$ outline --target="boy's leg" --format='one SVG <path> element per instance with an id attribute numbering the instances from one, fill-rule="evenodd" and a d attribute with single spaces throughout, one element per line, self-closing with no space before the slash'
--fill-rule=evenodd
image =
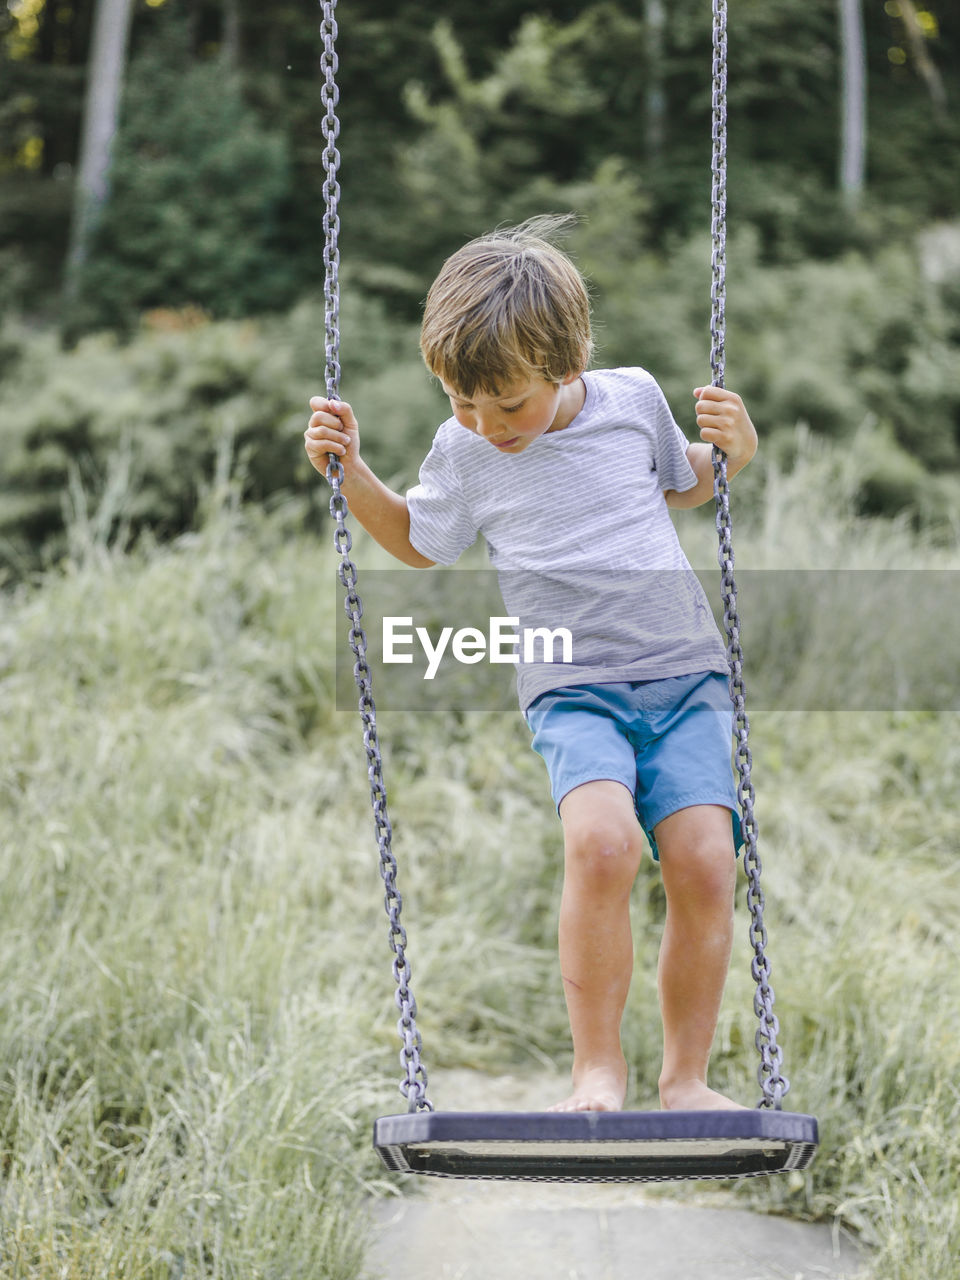
<path id="1" fill-rule="evenodd" d="M 719 805 L 698 805 L 676 811 L 656 825 L 655 832 L 667 902 L 667 912 L 659 959 L 658 980 L 664 1036 L 663 1065 L 659 1083 L 661 1106 L 665 1109 L 711 1109 L 735 1107 L 739 1105 L 707 1087 L 707 1069 L 731 953 L 736 866 L 729 809 Z"/>
<path id="2" fill-rule="evenodd" d="M 560 805 L 565 847 L 565 873 L 559 924 L 560 963 L 574 1046 L 573 1094 L 552 1110 L 619 1110 L 623 1106 L 627 1082 L 627 1067 L 620 1044 L 620 1025 L 632 974 L 633 946 L 629 914 L 630 893 L 646 846 L 630 791 L 618 781 L 588 781 L 567 793 Z"/>

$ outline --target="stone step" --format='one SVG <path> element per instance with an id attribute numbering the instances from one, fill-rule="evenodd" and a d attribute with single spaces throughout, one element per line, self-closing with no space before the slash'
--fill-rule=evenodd
<path id="1" fill-rule="evenodd" d="M 392 1280 L 868 1280 L 868 1260 L 852 1241 L 823 1224 L 809 1224 L 728 1207 L 691 1203 L 688 1194 L 673 1201 L 638 1184 L 483 1182 L 409 1177 L 395 1179 L 401 1195 L 373 1202 L 371 1210 L 375 1225 L 370 1267 Z M 491 1077 L 472 1071 L 440 1072 L 434 1104 L 445 1110 L 540 1110 L 562 1095 L 567 1079 L 558 1074 Z"/>
<path id="2" fill-rule="evenodd" d="M 473 1184 L 459 1194 L 378 1202 L 375 1212 L 377 1230 L 370 1262 L 392 1280 L 631 1280 L 829 1280 L 852 1280 L 865 1274 L 863 1260 L 852 1242 L 834 1238 L 830 1228 L 731 1209 L 714 1209 L 645 1200 L 641 1191 L 630 1204 L 619 1186 L 608 1204 L 602 1186 L 544 1188 L 535 1184 Z"/>

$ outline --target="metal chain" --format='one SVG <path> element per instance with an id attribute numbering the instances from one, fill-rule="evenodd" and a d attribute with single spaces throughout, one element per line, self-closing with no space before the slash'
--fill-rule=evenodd
<path id="1" fill-rule="evenodd" d="M 325 475 L 333 490 L 329 506 L 336 523 L 334 543 L 341 558 L 337 576 L 346 593 L 344 607 L 351 624 L 347 639 L 355 658 L 354 676 L 360 696 L 359 701 L 381 875 L 385 886 L 385 909 L 389 922 L 389 943 L 394 955 L 392 970 L 396 986 L 395 1002 L 400 1013 L 397 1027 L 402 1043 L 400 1060 L 404 1075 L 399 1086 L 411 1112 L 434 1109 L 427 1096 L 427 1072 L 421 1060 L 422 1040 L 416 1024 L 417 1006 L 411 986 L 411 966 L 406 956 L 407 936 L 401 921 L 402 899 L 397 887 L 397 862 L 392 850 L 392 829 L 388 813 L 382 758 L 377 731 L 371 671 L 366 659 L 367 643 L 362 621 L 363 608 L 357 587 L 357 567 L 349 556 L 353 541 L 344 521 L 349 509 L 341 488 L 344 477 L 343 467 L 337 456 L 331 453 Z M 323 160 L 326 176 L 323 188 L 326 210 L 323 218 L 325 279 L 325 374 L 327 398 L 339 398 L 340 365 L 339 358 L 339 170 L 340 156 L 336 145 L 339 134 L 336 38 L 338 30 L 335 14 L 337 0 L 321 0 L 323 52 L 321 62 L 324 80 L 320 96 L 326 111 L 322 122 L 325 145 Z"/>
<path id="2" fill-rule="evenodd" d="M 757 1075 L 763 1095 L 759 1105 L 779 1110 L 790 1085 L 781 1072 L 783 1056 L 777 1042 L 779 1023 L 773 1008 L 775 997 L 770 981 L 770 964 L 766 955 L 767 935 L 763 919 L 764 897 L 761 887 L 762 866 L 757 846 L 758 828 L 754 812 L 755 792 L 751 779 L 752 757 L 749 745 L 749 721 L 746 713 L 742 650 L 735 578 L 726 455 L 715 445 L 712 452 L 718 540 L 718 559 L 722 574 L 723 617 L 727 640 L 730 694 L 734 710 L 736 748 L 735 753 L 745 852 L 744 863 L 748 881 L 748 903 L 751 917 L 750 940 L 754 950 L 752 973 L 755 981 L 754 1010 L 760 1023 L 754 1040 L 761 1060 Z M 727 0 L 713 0 L 712 187 L 712 233 L 711 342 L 710 360 L 713 386 L 724 387 L 725 362 L 726 234 L 726 178 Z"/>

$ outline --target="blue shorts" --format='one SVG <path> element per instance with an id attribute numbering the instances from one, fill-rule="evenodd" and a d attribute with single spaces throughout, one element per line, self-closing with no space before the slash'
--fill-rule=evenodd
<path id="1" fill-rule="evenodd" d="M 636 811 L 655 859 L 659 860 L 653 830 L 662 819 L 683 808 L 703 804 L 720 805 L 731 809 L 735 850 L 742 845 L 738 800 L 731 761 L 733 716 L 726 675 L 711 671 L 644 682 L 583 685 L 549 691 L 536 698 L 525 713 L 533 738 L 532 746 L 545 760 L 556 807 L 570 790 L 592 780 L 619 780 L 633 794 Z"/>

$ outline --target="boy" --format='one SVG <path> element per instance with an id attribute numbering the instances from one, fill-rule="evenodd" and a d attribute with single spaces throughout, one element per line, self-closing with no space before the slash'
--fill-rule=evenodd
<path id="1" fill-rule="evenodd" d="M 677 541 L 667 508 L 697 506 L 713 498 L 712 444 L 724 450 L 731 478 L 756 452 L 757 434 L 738 395 L 712 386 L 695 390 L 701 441 L 688 446 L 655 381 L 642 369 L 586 371 L 592 348 L 587 288 L 571 261 L 546 239 L 565 220 L 542 218 L 471 242 L 446 261 L 427 298 L 420 341 L 425 362 L 450 398 L 453 416 L 440 427 L 417 484 L 404 497 L 388 489 L 360 458 L 356 417 L 348 404 L 315 396 L 305 438 L 308 457 L 322 473 L 332 452 L 344 466 L 343 490 L 353 515 L 382 546 L 409 566 L 449 565 L 483 532 L 499 574 L 507 613 L 575 624 L 573 663 L 523 662 L 518 669 L 519 700 L 549 773 L 564 835 L 565 871 L 559 923 L 559 955 L 574 1048 L 572 1093 L 552 1110 L 620 1110 L 624 1105 L 628 1072 L 619 1030 L 634 962 L 628 902 L 647 836 L 662 872 L 668 906 L 657 973 L 665 1045 L 658 1090 L 663 1109 L 715 1109 L 738 1105 L 707 1087 L 707 1067 L 730 956 L 739 819 L 730 761 L 732 720 L 725 653 L 709 608 Z"/>

